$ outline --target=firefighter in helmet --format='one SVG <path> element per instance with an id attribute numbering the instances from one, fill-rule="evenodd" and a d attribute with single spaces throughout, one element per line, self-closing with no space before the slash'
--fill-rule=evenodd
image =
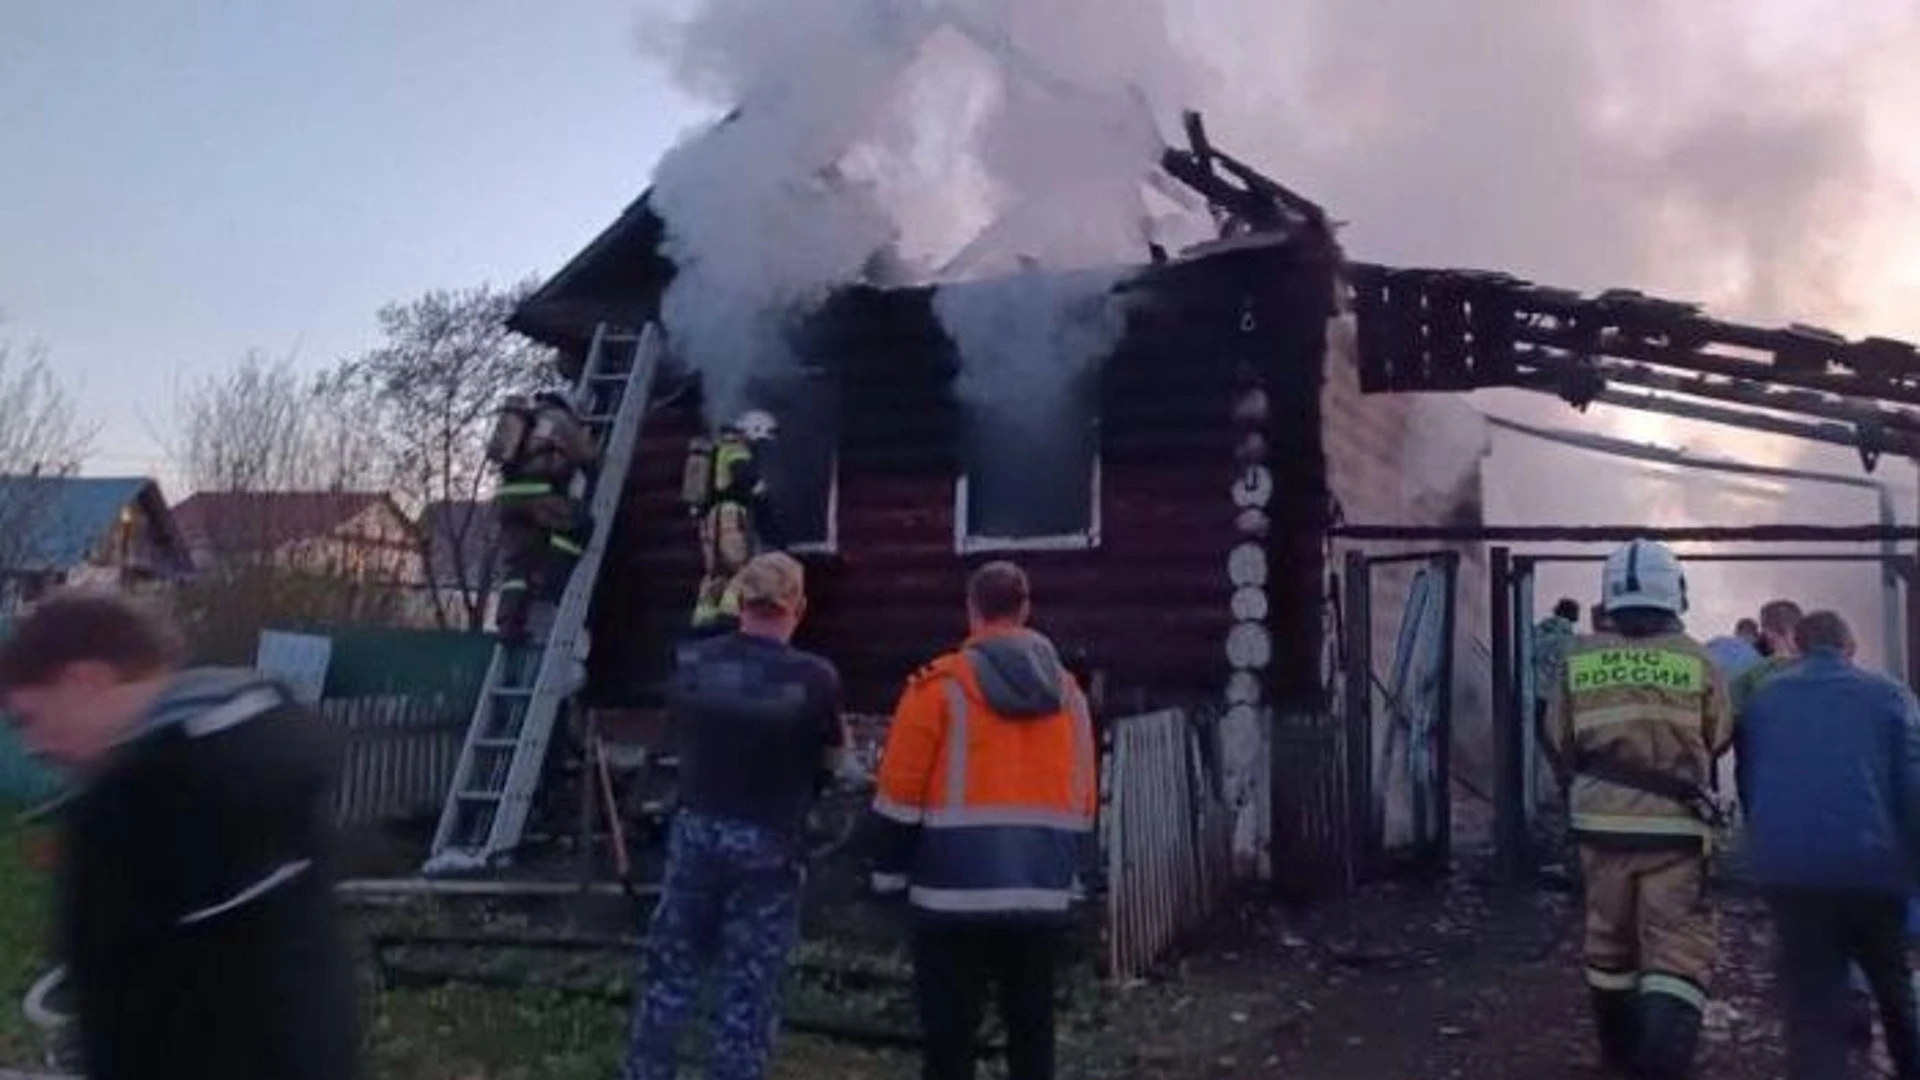
<path id="1" fill-rule="evenodd" d="M 766 497 L 767 485 L 760 457 L 777 432 L 777 422 L 770 413 L 751 408 L 723 427 L 712 444 L 697 440 L 690 453 L 682 497 L 698 520 L 704 570 L 691 623 L 697 632 L 724 629 L 736 614 L 736 603 L 730 587 L 733 578 L 754 554 L 777 547 Z"/>
<path id="2" fill-rule="evenodd" d="M 1716 924 L 1705 895 L 1706 863 L 1722 815 L 1709 789 L 1715 760 L 1731 746 L 1733 722 L 1726 690 L 1709 655 L 1681 626 L 1688 599 L 1682 565 L 1668 548 L 1647 540 L 1634 540 L 1609 554 L 1602 573 L 1603 602 L 1610 625 L 1605 631 L 1579 639 L 1566 651 L 1549 710 L 1549 749 L 1567 795 L 1585 889 L 1584 962 L 1603 1057 L 1609 1067 L 1646 1080 L 1678 1080 L 1691 1074 L 1716 950 Z"/>
<path id="3" fill-rule="evenodd" d="M 493 495 L 499 523 L 503 570 L 496 626 L 504 642 L 517 645 L 526 642 L 529 615 L 534 603 L 557 603 L 592 531 L 590 517 L 581 501 L 571 494 L 575 477 L 595 465 L 597 449 L 568 394 L 547 390 L 529 400 L 517 395 L 507 398 L 487 447 L 487 457 L 501 469 L 501 481 Z"/>

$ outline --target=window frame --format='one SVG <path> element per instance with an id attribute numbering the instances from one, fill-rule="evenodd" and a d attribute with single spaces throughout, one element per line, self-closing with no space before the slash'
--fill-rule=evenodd
<path id="1" fill-rule="evenodd" d="M 789 543 L 784 550 L 797 555 L 838 555 L 840 551 L 839 542 L 839 527 L 841 457 L 837 445 L 830 460 L 827 500 L 824 512 L 826 531 L 825 539 Z"/>
<path id="2" fill-rule="evenodd" d="M 956 478 L 954 489 L 954 519 L 955 551 L 962 556 L 998 552 L 1089 551 L 1098 549 L 1102 544 L 1103 456 L 1097 447 L 1092 457 L 1089 481 L 1090 510 L 1087 528 L 1079 532 L 1027 537 L 997 537 L 971 534 L 968 517 L 969 474 L 964 471 Z"/>

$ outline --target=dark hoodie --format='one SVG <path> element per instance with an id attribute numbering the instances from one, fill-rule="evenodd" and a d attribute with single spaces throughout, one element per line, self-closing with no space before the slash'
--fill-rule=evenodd
<path id="1" fill-rule="evenodd" d="M 360 1037 L 352 968 L 335 909 L 329 864 L 330 796 L 340 749 L 335 734 L 278 685 L 247 671 L 202 669 L 180 673 L 125 740 L 89 775 L 64 809 L 59 915 L 61 944 L 74 994 L 81 1053 L 89 1080 L 259 1080 L 350 1080 L 356 1076 Z"/>

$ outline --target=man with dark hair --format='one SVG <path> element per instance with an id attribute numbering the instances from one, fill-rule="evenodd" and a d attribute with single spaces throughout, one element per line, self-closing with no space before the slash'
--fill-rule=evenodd
<path id="1" fill-rule="evenodd" d="M 775 551 L 750 558 L 728 587 L 739 603 L 737 629 L 686 645 L 670 682 L 667 705 L 680 761 L 680 806 L 670 828 L 668 865 L 646 948 L 644 985 L 634 1015 L 626 1080 L 665 1080 L 675 1075 L 676 1045 L 709 968 L 717 964 L 721 975 L 709 1075 L 716 1080 L 759 1080 L 771 1054 L 787 955 L 797 931 L 805 869 L 805 827 L 812 802 L 826 779 L 840 767 L 845 745 L 839 676 L 829 661 L 789 645 L 807 609 L 802 564 Z"/>
<path id="2" fill-rule="evenodd" d="M 894 715 L 882 761 L 873 815 L 873 887 L 882 894 L 904 893 L 915 914 L 915 978 L 924 1035 L 923 1080 L 972 1080 L 977 1032 L 987 990 L 995 987 L 1006 1033 L 1008 1080 L 1050 1080 L 1054 1073 L 1054 969 L 1074 897 L 1080 850 L 1091 834 L 1096 802 L 1097 767 L 1088 703 L 1050 640 L 1027 627 L 1031 600 L 1027 575 L 1011 562 L 991 562 L 974 572 L 966 588 L 970 635 L 962 646 L 935 659 L 911 677 Z"/>
<path id="3" fill-rule="evenodd" d="M 64 803 L 57 913 L 58 941 L 74 994 L 79 1050 L 89 1080 L 284 1078 L 338 1080 L 357 1076 L 360 1034 L 352 965 L 334 902 L 329 867 L 331 788 L 340 749 L 330 726 L 320 723 L 283 688 L 248 671 L 180 668 L 182 651 L 170 627 L 115 597 L 66 592 L 47 600 L 25 617 L 0 647 L 0 699 L 30 748 L 70 770 L 75 787 Z"/>
<path id="4" fill-rule="evenodd" d="M 1754 691 L 1740 722 L 1737 776 L 1747 816 L 1748 876 L 1763 888 L 1774 917 L 1779 982 L 1786 997 L 1789 1073 L 1794 1080 L 1844 1076 L 1847 1053 L 1846 973 L 1850 962 L 1859 966 L 1878 1001 L 1890 1057 L 1901 1080 L 1920 1080 L 1920 1035 L 1905 949 L 1907 901 L 1920 865 L 1920 710 L 1911 691 L 1889 678 L 1855 667 L 1853 633 L 1838 614 L 1820 610 L 1795 621 L 1797 663 L 1769 678 Z"/>

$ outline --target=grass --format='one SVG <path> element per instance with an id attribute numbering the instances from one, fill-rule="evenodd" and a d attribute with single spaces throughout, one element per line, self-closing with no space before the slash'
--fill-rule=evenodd
<path id="1" fill-rule="evenodd" d="M 374 1078 L 421 1080 L 601 1080 L 616 1075 L 625 1044 L 626 1013 L 614 1006 L 538 993 L 451 986 L 421 991 L 391 991 L 377 995 L 370 1051 Z M 781 1036 L 769 1080 L 878 1080 L 912 1074 L 913 1064 L 897 1055 L 862 1051 L 825 1040 L 790 1034 Z"/>
<path id="2" fill-rule="evenodd" d="M 505 990 L 452 985 L 428 989 L 368 989 L 368 1054 L 373 1080 L 602 1080 L 615 1074 L 625 1045 L 626 1013 L 622 1007 L 534 990 Z M 41 1040 L 22 1015 L 19 1003 L 46 966 L 50 878 L 36 854 L 51 835 L 45 828 L 18 825 L 19 808 L 0 804 L 0 1068 L 34 1069 L 41 1064 Z M 865 1052 L 805 1035 L 782 1035 L 772 1078 L 786 1080 L 832 1076 L 844 1080 L 876 1080 L 910 1074 L 910 1064 L 898 1056 Z"/>
<path id="3" fill-rule="evenodd" d="M 45 964 L 50 878 L 35 855 L 49 834 L 43 827 L 22 826 L 16 821 L 21 808 L 0 803 L 0 1066 L 38 1064 L 41 1046 L 36 1032 L 26 1023 L 19 1006 L 31 983 L 43 973 Z"/>

